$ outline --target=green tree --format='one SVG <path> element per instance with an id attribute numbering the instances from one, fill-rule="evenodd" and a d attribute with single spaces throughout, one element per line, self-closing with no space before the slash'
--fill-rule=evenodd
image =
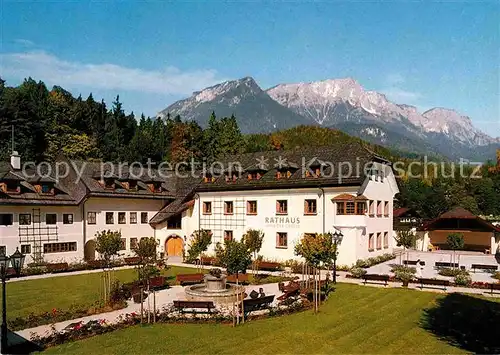
<path id="1" fill-rule="evenodd" d="M 95 234 L 96 250 L 100 255 L 104 263 L 103 282 L 103 294 L 104 302 L 107 303 L 110 301 L 111 288 L 112 284 L 112 277 L 110 267 L 112 266 L 111 261 L 112 258 L 117 255 L 122 246 L 121 239 L 121 233 L 117 231 L 104 230 Z"/>
<path id="2" fill-rule="evenodd" d="M 463 234 L 459 233 L 450 233 L 447 237 L 447 244 L 450 249 L 453 250 L 453 259 L 452 263 L 455 263 L 455 258 L 456 250 L 460 250 L 464 248 L 464 239 Z"/>
<path id="3" fill-rule="evenodd" d="M 187 253 L 187 262 L 191 263 L 195 262 L 199 257 L 202 266 L 203 265 L 202 254 L 207 250 L 209 246 L 212 242 L 212 233 L 207 230 L 201 229 L 193 232 L 191 236 L 190 241 L 189 247 Z"/>
<path id="4" fill-rule="evenodd" d="M 143 284 L 147 284 L 150 277 L 159 275 L 159 270 L 155 265 L 157 257 L 157 249 L 158 243 L 154 237 L 142 237 L 133 250 L 135 254 L 139 259 L 138 268 L 138 278 Z"/>
<path id="5" fill-rule="evenodd" d="M 333 241 L 333 237 L 331 233 L 326 233 L 324 234 L 305 234 L 301 239 L 299 243 L 295 245 L 294 249 L 295 255 L 303 257 L 309 265 L 318 270 L 318 279 L 321 280 L 320 267 L 324 265 L 330 265 L 332 261 L 337 255 L 337 248 Z M 315 276 L 314 295 L 315 312 L 317 312 L 319 303 L 319 298 L 318 294 L 319 286 Z"/>
<path id="6" fill-rule="evenodd" d="M 395 234 L 394 238 L 398 247 L 403 247 L 406 253 L 406 258 L 408 261 L 409 255 L 408 249 L 416 247 L 415 246 L 416 240 L 416 236 L 414 232 L 412 230 L 408 229 L 401 229 L 397 231 L 396 232 L 396 236 Z"/>
<path id="7" fill-rule="evenodd" d="M 251 252 L 247 247 L 244 242 L 240 241 L 231 240 L 227 239 L 222 246 L 221 243 L 217 243 L 215 249 L 216 257 L 222 266 L 226 268 L 228 274 L 232 274 L 245 273 L 248 267 L 251 263 Z"/>
<path id="8" fill-rule="evenodd" d="M 257 270 L 257 255 L 262 247 L 264 237 L 264 233 L 260 230 L 249 229 L 244 235 L 242 239 L 247 248 L 253 255 L 253 271 Z"/>

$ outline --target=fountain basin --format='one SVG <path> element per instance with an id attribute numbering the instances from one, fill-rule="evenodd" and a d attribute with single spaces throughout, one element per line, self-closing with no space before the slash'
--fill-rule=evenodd
<path id="1" fill-rule="evenodd" d="M 209 300 L 220 303 L 233 302 L 237 296 L 241 297 L 244 293 L 245 289 L 244 286 L 231 284 L 226 284 L 226 276 L 216 277 L 208 274 L 204 276 L 204 284 L 197 284 L 185 287 L 185 292 L 189 299 L 196 300 Z"/>

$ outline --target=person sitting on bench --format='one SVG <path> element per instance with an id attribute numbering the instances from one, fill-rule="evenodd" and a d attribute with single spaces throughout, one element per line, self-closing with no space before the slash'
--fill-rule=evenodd
<path id="1" fill-rule="evenodd" d="M 259 298 L 262 298 L 266 296 L 262 287 L 260 288 L 259 289 Z"/>

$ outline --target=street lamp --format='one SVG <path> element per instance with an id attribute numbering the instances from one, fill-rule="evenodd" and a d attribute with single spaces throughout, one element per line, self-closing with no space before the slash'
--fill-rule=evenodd
<path id="1" fill-rule="evenodd" d="M 336 263 L 338 252 L 337 248 L 341 243 L 343 239 L 343 234 L 339 231 L 336 230 L 332 235 L 332 240 L 335 250 L 335 252 L 333 258 L 333 283 L 336 284 Z"/>
<path id="2" fill-rule="evenodd" d="M 11 263 L 14 270 L 14 275 L 19 276 L 25 260 L 25 255 L 19 252 L 18 248 L 16 248 L 16 251 L 9 257 L 4 254 L 0 255 L 0 270 L 2 282 L 2 316 L 1 333 L 0 352 L 3 354 L 7 353 L 7 331 L 6 308 L 6 282 L 9 265 Z"/>

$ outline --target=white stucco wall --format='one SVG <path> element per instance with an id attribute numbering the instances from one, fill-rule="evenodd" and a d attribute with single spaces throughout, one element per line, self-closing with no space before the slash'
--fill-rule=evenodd
<path id="1" fill-rule="evenodd" d="M 148 221 L 163 207 L 166 202 L 162 200 L 155 199 L 135 198 L 113 198 L 91 197 L 84 203 L 85 217 L 86 241 L 94 239 L 96 233 L 105 230 L 120 231 L 122 235 L 126 240 L 126 251 L 120 253 L 123 255 L 131 255 L 130 246 L 130 239 L 133 238 L 151 237 L 155 236 L 155 230 L 151 227 L 149 223 L 141 223 L 141 212 L 148 212 Z M 96 224 L 88 224 L 88 212 L 96 212 Z M 113 212 L 114 219 L 113 224 L 106 224 L 106 212 Z M 126 224 L 118 224 L 118 212 L 125 212 Z M 137 212 L 137 224 L 131 224 L 130 222 L 130 212 Z"/>
<path id="2" fill-rule="evenodd" d="M 44 254 L 44 260 L 49 262 L 68 261 L 68 262 L 77 261 L 83 258 L 83 236 L 82 232 L 83 224 L 79 206 L 33 206 L 27 205 L 25 206 L 0 206 L 0 213 L 13 214 L 13 225 L 7 226 L 0 226 L 0 245 L 5 246 L 7 255 L 13 254 L 18 246 L 21 251 L 21 244 L 31 244 L 31 249 L 32 253 L 27 255 L 26 263 L 32 262 L 32 255 L 34 250 L 33 243 L 24 242 L 20 243 L 19 230 L 19 214 L 33 214 L 33 209 L 40 209 L 40 225 L 41 229 L 40 233 L 42 240 L 41 244 L 63 242 L 77 242 L 77 249 L 75 252 L 51 253 Z M 57 227 L 57 241 L 45 241 L 46 237 L 46 230 L 45 215 L 49 213 L 57 214 L 57 223 L 54 225 L 49 225 L 50 228 Z M 73 214 L 73 224 L 63 224 L 63 214 Z M 39 226 L 34 223 L 32 215 L 31 220 L 31 225 L 21 226 L 22 227 L 28 227 Z M 55 240 L 55 235 L 50 237 Z"/>

